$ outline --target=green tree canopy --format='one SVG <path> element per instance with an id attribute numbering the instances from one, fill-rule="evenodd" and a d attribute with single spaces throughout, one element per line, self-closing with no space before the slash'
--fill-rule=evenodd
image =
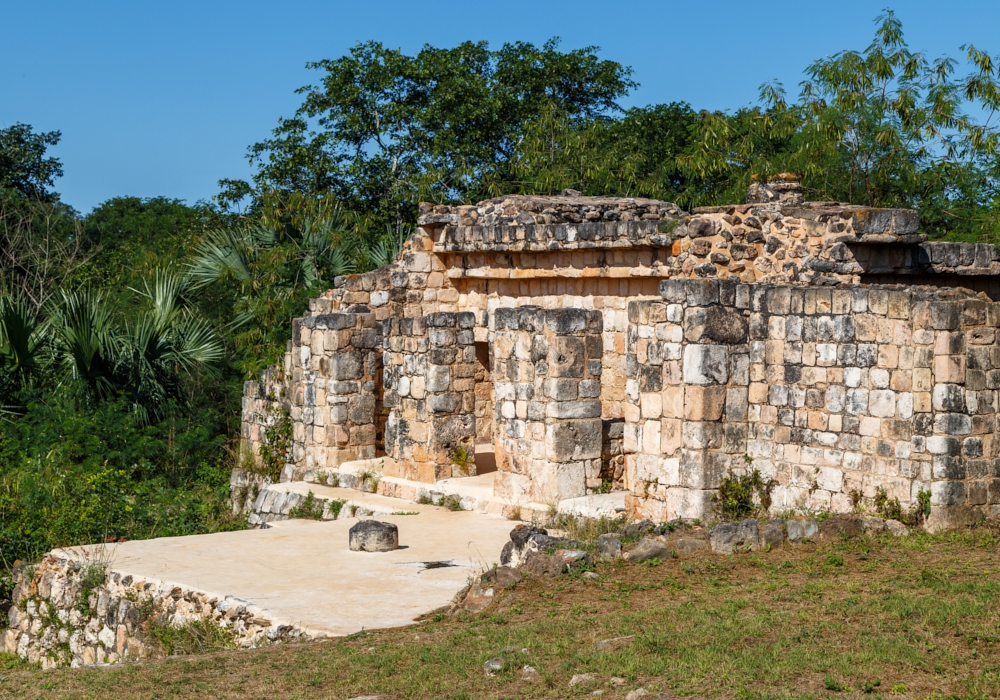
<path id="1" fill-rule="evenodd" d="M 299 89 L 306 98 L 294 117 L 281 119 L 271 138 L 249 147 L 248 158 L 257 169 L 252 185 L 242 181 L 224 181 L 220 203 L 228 206 L 251 194 L 258 202 L 267 191 L 333 194 L 347 208 L 360 214 L 373 214 L 379 223 L 397 224 L 412 219 L 418 198 L 439 201 L 467 198 L 477 192 L 482 175 L 514 157 L 526 124 L 551 108 L 568 120 L 583 120 L 618 111 L 617 100 L 635 86 L 631 70 L 615 62 L 598 59 L 594 46 L 562 53 L 555 38 L 540 47 L 519 41 L 492 51 L 486 42 L 465 42 L 450 50 L 426 46 L 414 57 L 373 42 L 361 43 L 342 58 L 311 63 L 307 67 L 325 72 L 320 84 Z"/>
<path id="2" fill-rule="evenodd" d="M 63 175 L 62 164 L 58 159 L 46 156 L 47 147 L 57 145 L 61 137 L 60 131 L 35 133 L 30 125 L 19 123 L 5 129 L 0 129 L 0 189 L 12 190 L 23 196 L 40 200 L 58 199 L 58 195 L 50 190 L 55 180 Z"/>
<path id="3" fill-rule="evenodd" d="M 729 113 L 701 113 L 695 148 L 680 158 L 683 171 L 693 177 L 716 180 L 706 193 L 708 199 L 738 201 L 752 176 L 767 176 L 784 170 L 804 173 L 804 185 L 812 198 L 878 206 L 920 207 L 923 231 L 936 236 L 986 237 L 998 234 L 998 177 L 1000 173 L 1000 132 L 995 118 L 1000 105 L 1000 63 L 970 44 L 963 48 L 971 72 L 956 77 L 959 61 L 948 56 L 933 61 L 907 47 L 900 22 L 890 10 L 877 19 L 876 37 L 864 51 L 842 51 L 808 66 L 798 101 L 789 104 L 779 83 L 762 86 L 760 105 Z"/>

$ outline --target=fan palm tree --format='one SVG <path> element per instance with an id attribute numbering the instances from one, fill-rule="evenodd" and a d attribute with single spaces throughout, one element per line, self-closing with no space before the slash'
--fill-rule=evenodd
<path id="1" fill-rule="evenodd" d="M 77 291 L 61 290 L 59 297 L 52 310 L 52 352 L 54 363 L 66 378 L 80 382 L 88 391 L 91 398 L 102 400 L 113 395 L 116 385 L 113 368 L 119 344 L 118 330 L 113 322 L 113 315 L 101 291 L 85 288 Z"/>
<path id="2" fill-rule="evenodd" d="M 181 376 L 203 371 L 214 374 L 214 364 L 223 358 L 223 347 L 216 334 L 204 320 L 197 318 L 183 302 L 183 294 L 188 283 L 179 275 L 157 270 L 151 286 L 147 281 L 142 291 L 133 290 L 150 301 L 150 306 L 132 323 L 126 323 L 119 336 L 113 366 L 113 373 L 120 390 L 128 394 L 144 420 L 156 419 L 170 399 L 183 400 Z"/>

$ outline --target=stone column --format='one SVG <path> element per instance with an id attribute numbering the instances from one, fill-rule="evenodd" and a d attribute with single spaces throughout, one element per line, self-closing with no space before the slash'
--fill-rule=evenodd
<path id="1" fill-rule="evenodd" d="M 914 429 L 916 433 L 928 436 L 920 444 L 931 456 L 930 490 L 932 511 L 927 526 L 933 530 L 963 526 L 984 515 L 996 515 L 1000 510 L 1000 482 L 996 459 L 998 394 L 1000 387 L 1000 347 L 997 343 L 997 327 L 1000 323 L 1000 304 L 973 298 L 955 298 L 956 294 L 940 290 L 929 300 L 915 303 L 915 383 L 920 389 L 931 393 L 915 393 Z"/>
<path id="2" fill-rule="evenodd" d="M 748 323 L 743 310 L 736 308 L 736 285 L 715 280 L 680 280 L 661 283 L 661 299 L 630 302 L 627 347 L 628 398 L 625 430 L 626 482 L 634 515 L 663 521 L 681 518 L 703 518 L 709 513 L 714 493 L 726 472 L 743 466 L 742 457 L 747 448 L 747 397 L 749 380 Z"/>
<path id="3" fill-rule="evenodd" d="M 290 417 L 293 423 L 293 467 L 284 478 L 300 480 L 305 471 L 336 467 L 345 461 L 375 458 L 377 385 L 376 374 L 382 371 L 381 334 L 372 313 L 332 313 L 304 317 L 293 322 L 293 339 L 291 353 L 292 372 L 289 401 Z"/>
<path id="4" fill-rule="evenodd" d="M 436 313 L 417 318 L 387 319 L 384 346 L 386 367 L 385 404 L 389 411 L 385 434 L 387 453 L 394 462 L 387 465 L 386 475 L 430 483 L 439 479 L 475 475 L 475 356 L 474 335 L 475 315 L 470 312 Z"/>
<path id="5" fill-rule="evenodd" d="M 495 446 L 498 470 L 495 488 L 497 493 L 515 502 L 556 503 L 561 500 L 585 495 L 600 486 L 602 434 L 601 407 L 602 333 L 603 324 L 601 312 L 578 309 L 543 310 L 537 307 L 497 308 L 491 321 L 494 350 L 493 379 L 497 403 L 495 416 L 497 440 Z"/>

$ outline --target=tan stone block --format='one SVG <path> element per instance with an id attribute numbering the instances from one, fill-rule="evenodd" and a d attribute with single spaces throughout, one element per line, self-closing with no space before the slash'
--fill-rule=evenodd
<path id="1" fill-rule="evenodd" d="M 676 450 L 680 449 L 682 442 L 682 437 L 681 433 L 682 425 L 682 421 L 675 418 L 665 418 L 661 420 L 661 427 L 660 431 L 661 439 L 661 443 L 660 447 L 662 454 L 668 456 L 673 455 Z"/>
<path id="2" fill-rule="evenodd" d="M 860 433 L 862 436 L 877 437 L 881 437 L 881 429 L 882 423 L 881 419 L 869 416 L 862 416 L 860 420 Z"/>
<path id="3" fill-rule="evenodd" d="M 803 343 L 802 356 L 802 364 L 806 366 L 816 366 L 816 347 L 815 343 Z"/>
<path id="4" fill-rule="evenodd" d="M 749 402 L 752 404 L 765 404 L 768 398 L 768 384 L 761 382 L 751 382 L 749 389 Z"/>
<path id="5" fill-rule="evenodd" d="M 658 420 L 647 420 L 642 423 L 642 441 L 641 450 L 643 453 L 659 455 L 661 447 L 661 422 Z"/>
<path id="6" fill-rule="evenodd" d="M 761 424 L 772 425 L 777 423 L 778 409 L 776 406 L 768 405 L 760 406 L 760 414 L 758 420 Z"/>
<path id="7" fill-rule="evenodd" d="M 643 418 L 656 419 L 663 415 L 663 400 L 658 392 L 644 392 L 639 395 L 639 407 Z"/>
<path id="8" fill-rule="evenodd" d="M 932 393 L 928 392 L 913 392 L 913 411 L 916 413 L 926 413 L 932 411 Z"/>
<path id="9" fill-rule="evenodd" d="M 661 394 L 662 398 L 662 415 L 666 418 L 682 418 L 684 414 L 684 386 L 670 386 L 663 390 Z"/>
<path id="10" fill-rule="evenodd" d="M 765 342 L 765 362 L 769 365 L 781 365 L 784 361 L 784 341 L 778 340 L 769 340 Z"/>
<path id="11" fill-rule="evenodd" d="M 933 388 L 933 382 L 932 373 L 929 368 L 917 368 L 912 370 L 912 390 L 916 392 L 930 392 Z"/>
<path id="12" fill-rule="evenodd" d="M 893 390 L 901 392 L 908 392 L 912 390 L 912 382 L 911 371 L 901 370 L 892 371 L 890 385 Z"/>
<path id="13" fill-rule="evenodd" d="M 641 412 L 639 406 L 630 402 L 622 403 L 622 414 L 627 424 L 628 423 L 637 423 L 641 418 Z"/>
<path id="14" fill-rule="evenodd" d="M 827 383 L 827 373 L 826 368 L 820 367 L 803 367 L 801 375 L 801 383 L 806 386 L 810 386 Z"/>
<path id="15" fill-rule="evenodd" d="M 893 369 L 898 367 L 898 360 L 899 350 L 896 346 L 889 344 L 881 344 L 878 349 L 877 367 L 885 369 Z"/>
<path id="16" fill-rule="evenodd" d="M 876 338 L 877 318 L 869 314 L 859 314 L 855 316 L 855 336 L 858 342 L 873 342 Z"/>
<path id="17" fill-rule="evenodd" d="M 683 383 L 683 378 L 680 361 L 672 360 L 663 363 L 663 381 L 665 385 L 679 385 Z"/>
<path id="18" fill-rule="evenodd" d="M 446 288 L 438 290 L 437 294 L 437 300 L 442 303 L 456 303 L 459 299 L 459 291 L 453 288 Z"/>
<path id="19" fill-rule="evenodd" d="M 808 419 L 807 426 L 813 430 L 825 431 L 827 428 L 828 417 L 826 413 L 819 411 L 813 411 L 808 413 Z"/>
<path id="20" fill-rule="evenodd" d="M 939 355 L 934 357 L 934 378 L 936 383 L 953 383 L 960 384 L 965 382 L 965 357 L 957 355 Z"/>
<path id="21" fill-rule="evenodd" d="M 684 411 L 686 420 L 701 421 L 715 421 L 721 419 L 725 403 L 727 387 L 723 386 L 685 386 L 685 392 Z"/>

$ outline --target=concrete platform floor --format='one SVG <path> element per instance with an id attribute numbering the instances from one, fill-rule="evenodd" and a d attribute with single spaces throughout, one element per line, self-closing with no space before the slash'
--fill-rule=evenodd
<path id="1" fill-rule="evenodd" d="M 388 515 L 377 518 L 398 525 L 400 549 L 385 553 L 352 552 L 348 548 L 348 529 L 358 521 L 352 518 L 326 522 L 291 520 L 274 523 L 270 528 L 128 542 L 113 546 L 110 568 L 114 571 L 184 585 L 220 597 L 232 596 L 260 606 L 277 620 L 336 637 L 368 629 L 406 625 L 421 615 L 447 604 L 472 576 L 499 561 L 500 553 L 515 522 L 482 513 L 422 506 L 406 509 L 421 511 L 416 515 Z M 426 568 L 429 562 L 446 562 L 449 566 Z"/>

